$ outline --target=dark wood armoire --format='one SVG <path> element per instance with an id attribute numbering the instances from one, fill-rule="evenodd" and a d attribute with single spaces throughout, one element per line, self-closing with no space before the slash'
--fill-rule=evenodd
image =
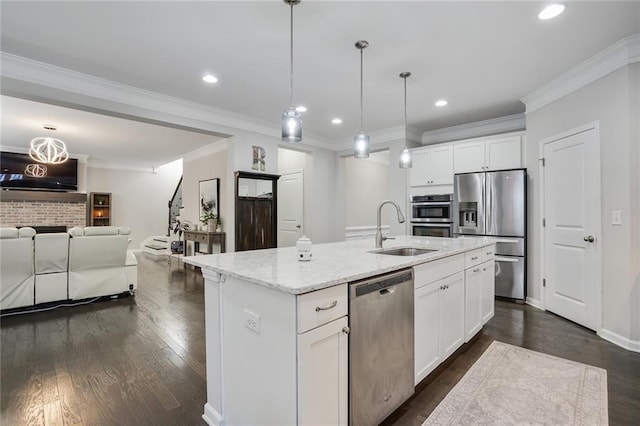
<path id="1" fill-rule="evenodd" d="M 258 249 L 273 248 L 277 246 L 277 185 L 278 175 L 265 174 L 237 171 L 235 175 L 235 251 L 241 251 Z"/>

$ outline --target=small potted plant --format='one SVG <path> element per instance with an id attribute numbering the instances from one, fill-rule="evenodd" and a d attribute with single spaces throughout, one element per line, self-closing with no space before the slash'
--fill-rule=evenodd
<path id="1" fill-rule="evenodd" d="M 212 211 L 205 213 L 200 219 L 201 222 L 208 227 L 208 232 L 212 232 L 216 231 L 219 227 L 221 223 L 221 222 L 217 214 Z"/>

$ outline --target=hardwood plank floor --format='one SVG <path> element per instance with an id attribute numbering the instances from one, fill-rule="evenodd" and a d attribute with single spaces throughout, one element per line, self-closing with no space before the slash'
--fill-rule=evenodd
<path id="1" fill-rule="evenodd" d="M 198 269 L 184 268 L 175 259 L 170 265 L 165 258 L 142 254 L 137 256 L 139 263 L 139 286 L 136 296 L 43 312 L 4 317 L 0 321 L 0 406 L 1 410 L 0 425 L 205 425 L 201 417 L 206 400 L 203 279 Z"/>
<path id="2" fill-rule="evenodd" d="M 136 296 L 45 312 L 6 317 L 0 319 L 0 425 L 204 425 L 201 417 L 206 399 L 203 289 L 203 282 L 199 269 L 185 268 L 175 260 L 169 265 L 166 259 L 139 254 L 139 288 Z M 461 348 L 417 387 L 416 394 L 385 421 L 384 425 L 420 425 L 492 342 L 496 340 L 607 369 L 608 375 L 609 420 L 612 425 L 640 425 L 640 354 L 627 351 L 605 341 L 592 332 L 554 315 L 528 306 L 498 301 L 495 316 L 472 341 Z"/>

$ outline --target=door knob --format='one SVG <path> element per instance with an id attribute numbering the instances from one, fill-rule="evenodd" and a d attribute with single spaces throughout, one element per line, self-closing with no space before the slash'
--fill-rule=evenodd
<path id="1" fill-rule="evenodd" d="M 586 236 L 582 239 L 586 242 L 588 242 L 592 243 L 596 240 L 595 239 L 593 236 L 589 235 L 590 236 Z"/>

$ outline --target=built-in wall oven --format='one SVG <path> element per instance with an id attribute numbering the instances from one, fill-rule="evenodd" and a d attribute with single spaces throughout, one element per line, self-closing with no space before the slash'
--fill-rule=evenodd
<path id="1" fill-rule="evenodd" d="M 415 236 L 423 236 L 442 237 L 453 238 L 453 194 L 441 194 L 439 195 L 417 195 L 411 197 L 411 234 Z"/>

